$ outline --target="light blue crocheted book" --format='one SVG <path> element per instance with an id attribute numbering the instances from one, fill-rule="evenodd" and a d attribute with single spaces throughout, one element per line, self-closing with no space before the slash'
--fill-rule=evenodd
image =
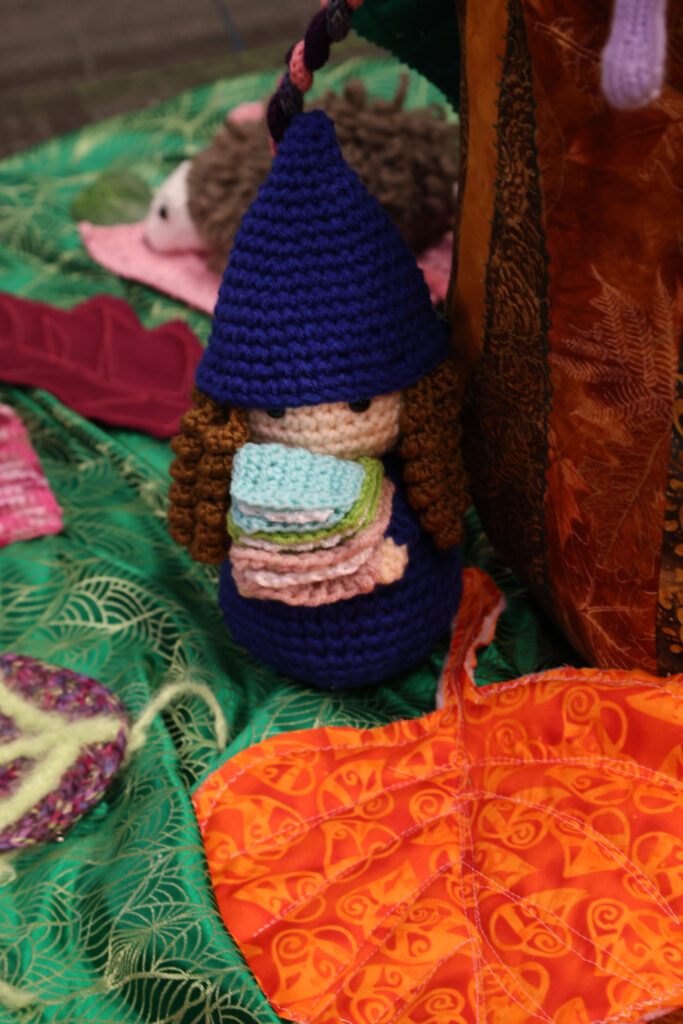
<path id="1" fill-rule="evenodd" d="M 232 513 L 235 524 L 247 533 L 283 531 L 282 512 L 311 512 L 310 517 L 302 515 L 299 522 L 287 522 L 286 530 L 297 533 L 332 527 L 344 517 L 358 500 L 365 475 L 365 468 L 358 463 L 279 444 L 258 444 L 248 443 L 239 449 L 234 458 L 231 487 Z"/>

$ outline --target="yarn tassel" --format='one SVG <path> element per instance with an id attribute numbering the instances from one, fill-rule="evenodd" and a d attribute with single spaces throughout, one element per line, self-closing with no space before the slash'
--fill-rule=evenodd
<path id="1" fill-rule="evenodd" d="M 25 989 L 21 989 L 7 982 L 0 980 L 0 1005 L 10 1010 L 21 1010 L 41 1001 L 37 996 Z"/>
<path id="2" fill-rule="evenodd" d="M 152 723 L 157 714 L 180 697 L 187 695 L 197 696 L 207 704 L 213 715 L 217 750 L 222 751 L 227 744 L 228 729 L 226 719 L 214 694 L 207 685 L 188 681 L 167 684 L 152 698 L 130 730 L 124 763 L 128 762 L 133 754 L 144 746 L 147 740 Z"/>

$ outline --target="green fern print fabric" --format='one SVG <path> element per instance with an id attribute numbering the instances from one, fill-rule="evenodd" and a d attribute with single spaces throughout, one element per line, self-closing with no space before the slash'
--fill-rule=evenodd
<path id="1" fill-rule="evenodd" d="M 223 759 L 271 734 L 318 725 L 372 726 L 430 711 L 446 644 L 426 664 L 384 686 L 330 694 L 279 676 L 232 643 L 217 610 L 217 570 L 196 564 L 169 539 L 165 525 L 170 445 L 133 431 L 108 429 L 82 419 L 45 392 L 0 386 L 0 401 L 14 406 L 25 423 L 65 516 L 64 532 L 0 550 L 0 651 L 21 653 L 92 675 L 113 689 L 135 720 L 151 696 L 164 684 L 185 679 L 208 684 L 217 696 L 229 727 L 229 747 L 219 756 L 215 746 L 210 712 L 197 697 L 182 698 L 156 719 L 146 745 L 123 770 L 101 803 L 59 844 L 34 848 L 0 863 L 0 1022 L 15 1024 L 270 1024 L 277 1020 L 217 915 L 189 797 L 192 787 Z M 119 280 L 93 263 L 81 247 L 69 210 L 72 200 L 106 171 L 133 172 L 154 188 L 178 162 L 200 150 L 232 105 L 268 96 L 278 75 L 252 75 L 184 93 L 173 100 L 54 141 L 0 163 L 0 279 L 2 289 L 67 308 L 102 291 L 128 299 L 147 327 L 180 316 L 205 340 L 210 319 L 140 285 Z M 572 659 L 526 594 L 496 559 L 472 513 L 468 522 L 467 558 L 490 572 L 508 596 L 508 609 L 496 639 L 479 663 L 479 683 L 495 681 Z M 361 75 L 374 95 L 393 96 L 402 69 L 395 61 L 352 61 L 317 76 L 315 88 L 340 87 L 347 78 Z M 442 99 L 426 81 L 413 75 L 409 99 L 414 106 Z"/>

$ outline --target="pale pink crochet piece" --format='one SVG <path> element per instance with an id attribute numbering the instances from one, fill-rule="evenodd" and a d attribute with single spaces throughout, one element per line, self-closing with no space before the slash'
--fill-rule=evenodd
<path id="1" fill-rule="evenodd" d="M 310 556 L 301 556 L 312 567 L 288 573 L 266 569 L 255 570 L 247 569 L 244 573 L 245 580 L 250 584 L 256 584 L 260 587 L 278 589 L 306 586 L 310 584 L 322 583 L 340 577 L 353 575 L 369 560 L 374 550 L 381 545 L 381 537 L 374 545 L 359 551 L 340 562 L 316 567 L 317 563 Z"/>
<path id="2" fill-rule="evenodd" d="M 97 263 L 121 277 L 137 281 L 209 314 L 213 314 L 221 278 L 207 267 L 204 254 L 196 252 L 156 252 L 144 240 L 144 222 L 106 226 L 92 224 L 84 220 L 78 225 L 81 238 L 89 254 Z M 418 264 L 423 271 L 433 303 L 445 299 L 449 281 L 452 252 L 453 236 L 449 232 L 437 245 L 425 251 L 418 259 Z"/>
<path id="3" fill-rule="evenodd" d="M 9 406 L 0 404 L 0 548 L 16 541 L 25 540 L 59 532 L 63 527 L 61 511 L 43 473 L 38 459 L 21 420 Z"/>
<path id="4" fill-rule="evenodd" d="M 334 510 L 330 508 L 304 509 L 298 510 L 283 510 L 277 511 L 266 507 L 236 501 L 235 505 L 244 515 L 256 515 L 273 522 L 301 524 L 309 522 L 324 523 L 332 516 Z"/>
<path id="5" fill-rule="evenodd" d="M 381 547 L 373 551 L 371 557 L 353 574 L 313 583 L 276 588 L 257 586 L 251 582 L 241 582 L 235 573 L 235 581 L 241 594 L 246 597 L 276 600 L 292 605 L 315 607 L 354 597 L 372 591 L 379 581 L 382 570 L 382 554 Z"/>

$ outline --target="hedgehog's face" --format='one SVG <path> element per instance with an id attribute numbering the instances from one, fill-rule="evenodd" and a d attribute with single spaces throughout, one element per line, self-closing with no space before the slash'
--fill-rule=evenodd
<path id="1" fill-rule="evenodd" d="M 248 422 L 251 440 L 255 442 L 276 442 L 292 447 L 300 447 L 312 452 L 334 455 L 340 458 L 355 459 L 362 456 L 379 457 L 391 449 L 398 439 L 401 404 L 401 391 L 367 400 L 348 403 L 338 402 L 284 409 L 261 410 L 253 409 L 248 411 Z"/>
<path id="2" fill-rule="evenodd" d="M 205 248 L 189 212 L 188 199 L 187 177 L 191 162 L 186 160 L 162 183 L 155 195 L 145 221 L 145 240 L 154 249 L 161 252 L 200 250 Z"/>

